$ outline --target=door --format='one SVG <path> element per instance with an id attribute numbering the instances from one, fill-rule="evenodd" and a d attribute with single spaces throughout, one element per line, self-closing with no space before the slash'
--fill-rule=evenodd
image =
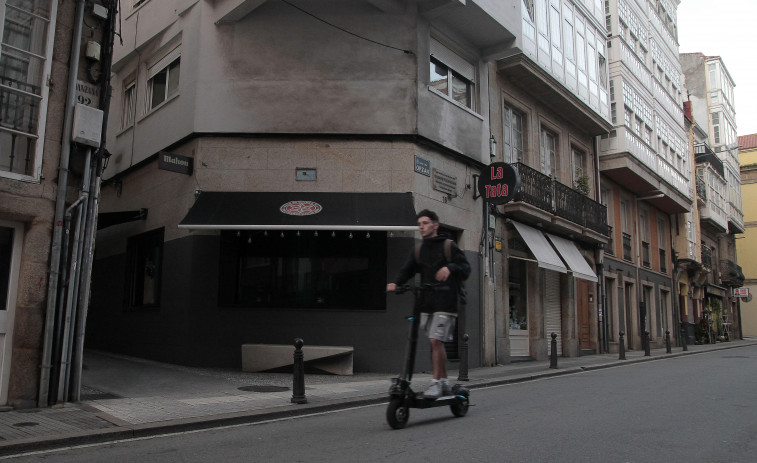
<path id="1" fill-rule="evenodd" d="M 544 270 L 545 278 L 544 306 L 545 314 L 545 335 L 547 339 L 547 353 L 551 353 L 551 334 L 554 333 L 558 336 L 556 338 L 557 344 L 557 355 L 562 356 L 561 335 L 561 315 L 560 292 L 560 275 L 557 271 Z"/>
<path id="2" fill-rule="evenodd" d="M 510 353 L 511 357 L 527 357 L 530 355 L 529 342 L 529 333 L 528 324 L 529 320 L 527 307 L 526 276 L 527 275 L 525 262 L 518 259 L 509 259 L 509 325 Z"/>
<path id="3" fill-rule="evenodd" d="M 0 220 L 0 404 L 7 404 L 12 344 L 12 331 L 15 312 L 21 252 L 21 246 L 23 238 L 23 224 Z"/>
<path id="4" fill-rule="evenodd" d="M 581 279 L 577 279 L 576 304 L 578 324 L 578 331 L 580 350 L 591 350 L 591 324 L 590 320 L 589 295 L 591 282 Z"/>

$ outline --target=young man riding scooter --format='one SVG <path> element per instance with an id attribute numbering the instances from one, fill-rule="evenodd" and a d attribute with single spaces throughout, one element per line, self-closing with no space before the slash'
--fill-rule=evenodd
<path id="1" fill-rule="evenodd" d="M 438 234 L 439 219 L 437 214 L 429 210 L 423 210 L 417 214 L 418 225 L 423 240 L 421 245 L 412 252 L 391 283 L 387 284 L 387 291 L 394 291 L 417 273 L 421 273 L 421 284 L 438 284 L 442 290 L 421 293 L 418 302 L 421 314 L 421 327 L 427 335 L 431 345 L 433 376 L 432 385 L 423 393 L 424 397 L 434 399 L 451 393 L 446 367 L 447 357 L 443 342 L 448 340 L 456 318 L 459 295 L 464 281 L 470 274 L 470 266 L 463 253 L 452 240 Z"/>

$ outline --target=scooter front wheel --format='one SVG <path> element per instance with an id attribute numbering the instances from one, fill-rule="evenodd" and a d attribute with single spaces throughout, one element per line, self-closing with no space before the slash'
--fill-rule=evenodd
<path id="1" fill-rule="evenodd" d="M 405 427 L 409 419 L 409 407 L 405 404 L 405 400 L 401 398 L 392 398 L 389 403 L 386 414 L 388 424 L 394 429 L 401 429 Z"/>
<path id="2" fill-rule="evenodd" d="M 459 399 L 460 401 L 450 405 L 450 409 L 454 416 L 458 417 L 462 417 L 466 415 L 469 407 L 469 400 L 468 396 L 462 396 L 465 398 Z"/>

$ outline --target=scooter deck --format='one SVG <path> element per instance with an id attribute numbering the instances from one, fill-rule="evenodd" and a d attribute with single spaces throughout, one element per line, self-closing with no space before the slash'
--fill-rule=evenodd
<path id="1" fill-rule="evenodd" d="M 414 408 L 429 408 L 443 406 L 447 406 L 464 400 L 464 397 L 457 395 L 450 395 L 437 398 L 426 398 L 420 395 L 410 399 L 409 407 Z"/>

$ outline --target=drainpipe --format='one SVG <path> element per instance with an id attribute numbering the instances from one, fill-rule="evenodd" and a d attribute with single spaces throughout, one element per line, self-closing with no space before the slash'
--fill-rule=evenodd
<path id="1" fill-rule="evenodd" d="M 606 309 L 604 269 L 603 257 L 604 257 L 603 245 L 596 247 L 595 257 L 596 267 L 598 278 L 597 293 L 598 318 L 597 322 L 598 336 L 598 353 L 609 352 L 609 345 L 607 333 L 606 319 L 607 319 Z M 597 199 L 601 202 L 601 188 L 599 162 L 599 139 L 595 136 L 593 140 L 594 156 L 595 190 Z"/>
<path id="2" fill-rule="evenodd" d="M 86 322 L 90 293 L 91 277 L 97 227 L 97 218 L 99 207 L 99 200 L 104 159 L 108 156 L 105 149 L 109 110 L 112 92 L 110 81 L 115 34 L 114 35 L 118 4 L 116 0 L 112 0 L 108 6 L 109 11 L 108 26 L 104 35 L 105 51 L 103 62 L 103 80 L 101 94 L 103 98 L 100 105 L 103 109 L 103 118 L 101 147 L 93 161 L 87 222 L 87 232 L 85 236 L 84 253 L 81 266 L 82 272 L 81 287 L 78 304 L 79 308 L 77 312 L 75 349 L 72 367 L 71 390 L 70 399 L 75 402 L 80 401 L 81 391 L 81 382 Z"/>
<path id="3" fill-rule="evenodd" d="M 54 324 L 59 281 L 62 235 L 62 228 L 65 210 L 66 192 L 68 185 L 68 173 L 71 149 L 71 140 L 73 120 L 73 111 L 76 100 L 76 88 L 78 65 L 80 58 L 80 49 L 86 0 L 78 0 L 76 8 L 69 63 L 69 73 L 61 148 L 58 179 L 58 186 L 53 227 L 53 236 L 51 247 L 46 316 L 43 338 L 43 348 L 41 361 L 40 384 L 38 394 L 38 407 L 45 407 L 49 405 L 49 395 L 52 349 L 54 342 Z"/>

